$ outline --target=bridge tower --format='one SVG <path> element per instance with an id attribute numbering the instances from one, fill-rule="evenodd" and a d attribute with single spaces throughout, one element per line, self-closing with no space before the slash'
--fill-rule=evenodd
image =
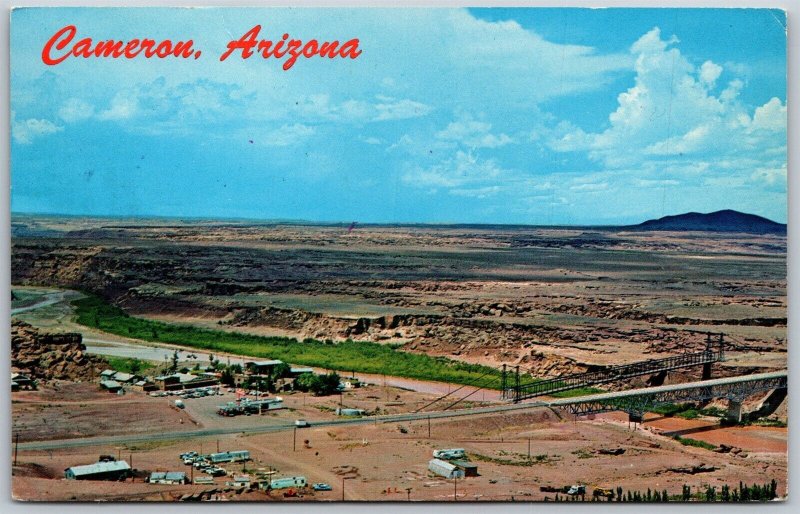
<path id="1" fill-rule="evenodd" d="M 703 364 L 702 375 L 702 380 L 710 380 L 712 377 L 711 366 L 712 362 L 707 362 Z M 712 340 L 711 333 L 708 333 L 706 343 L 706 357 L 710 356 L 713 351 L 712 346 L 713 345 Z"/>

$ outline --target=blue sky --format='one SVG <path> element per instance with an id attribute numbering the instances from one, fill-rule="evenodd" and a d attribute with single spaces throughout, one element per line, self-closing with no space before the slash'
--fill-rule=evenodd
<path id="1" fill-rule="evenodd" d="M 197 9 L 24 9 L 13 11 L 11 36 L 12 212 L 380 222 L 571 224 L 625 224 L 670 214 L 731 208 L 786 222 L 786 19 L 781 11 L 729 9 L 429 9 L 425 10 Z M 203 54 L 199 60 L 69 59 L 56 66 L 45 66 L 40 57 L 45 41 L 67 23 L 77 25 L 79 37 L 114 38 L 192 39 Z M 301 60 L 286 72 L 278 60 L 257 58 L 217 60 L 229 40 L 237 39 L 257 23 L 263 26 L 261 38 L 279 39 L 284 32 L 297 39 L 360 39 L 363 54 L 355 60 Z"/>

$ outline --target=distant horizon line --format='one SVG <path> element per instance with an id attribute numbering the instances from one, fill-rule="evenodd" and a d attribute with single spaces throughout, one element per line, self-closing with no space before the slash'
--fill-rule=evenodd
<path id="1" fill-rule="evenodd" d="M 649 221 L 661 219 L 665 217 L 697 213 L 702 214 L 710 214 L 726 211 L 732 211 L 759 217 L 781 225 L 787 225 L 787 223 L 773 220 L 764 216 L 731 209 L 722 209 L 705 213 L 691 211 L 675 214 L 668 214 L 631 223 L 585 224 L 543 224 L 521 223 L 487 222 L 363 222 L 356 220 L 342 221 L 333 221 L 281 218 L 261 218 L 237 216 L 225 217 L 203 216 L 154 215 L 116 214 L 70 214 L 60 213 L 10 212 L 11 222 L 15 216 L 67 218 L 115 219 L 162 220 L 205 221 L 230 222 L 248 222 L 254 224 L 326 225 L 346 225 L 353 224 L 365 226 L 435 226 L 453 227 L 464 226 L 542 227 L 557 228 L 610 228 L 633 227 Z"/>

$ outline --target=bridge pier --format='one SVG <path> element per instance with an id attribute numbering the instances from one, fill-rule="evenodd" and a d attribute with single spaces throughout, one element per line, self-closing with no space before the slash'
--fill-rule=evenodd
<path id="1" fill-rule="evenodd" d="M 638 423 L 640 424 L 643 423 L 643 413 L 639 412 L 629 412 L 628 414 L 629 422 Z"/>
<path id="2" fill-rule="evenodd" d="M 729 402 L 728 409 L 725 416 L 724 420 L 726 424 L 739 424 L 742 419 L 742 401 L 730 399 Z"/>

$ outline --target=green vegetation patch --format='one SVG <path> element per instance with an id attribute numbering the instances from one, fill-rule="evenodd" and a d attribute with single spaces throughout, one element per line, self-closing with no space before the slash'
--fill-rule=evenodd
<path id="1" fill-rule="evenodd" d="M 703 448 L 709 450 L 715 450 L 717 447 L 714 445 L 703 441 L 679 436 L 675 436 L 674 439 L 683 445 L 688 446 Z"/>
<path id="2" fill-rule="evenodd" d="M 459 362 L 445 358 L 404 352 L 392 346 L 351 340 L 335 344 L 311 339 L 300 341 L 294 338 L 261 336 L 200 328 L 188 325 L 155 321 L 130 316 L 122 310 L 93 295 L 73 301 L 77 323 L 121 336 L 154 342 L 158 342 L 261 358 L 279 359 L 289 363 L 337 370 L 389 375 L 478 386 L 493 389 L 501 389 L 501 372 L 490 367 Z M 528 377 L 522 377 L 523 384 L 533 380 Z"/>
<path id="3" fill-rule="evenodd" d="M 134 358 L 116 357 L 109 356 L 105 358 L 109 362 L 109 367 L 115 371 L 133 374 L 139 374 L 156 367 L 155 363 Z"/>
<path id="4" fill-rule="evenodd" d="M 683 404 L 665 404 L 657 406 L 651 409 L 652 412 L 668 417 L 676 416 L 685 419 L 695 419 L 701 416 L 705 416 L 720 417 L 724 416 L 725 412 L 719 408 L 713 407 L 701 409 L 697 409 L 694 405 L 685 403 Z"/>
<path id="5" fill-rule="evenodd" d="M 607 392 L 600 389 L 595 388 L 591 387 L 583 387 L 575 389 L 553 393 L 549 396 L 556 398 L 570 398 L 595 394 Z"/>

